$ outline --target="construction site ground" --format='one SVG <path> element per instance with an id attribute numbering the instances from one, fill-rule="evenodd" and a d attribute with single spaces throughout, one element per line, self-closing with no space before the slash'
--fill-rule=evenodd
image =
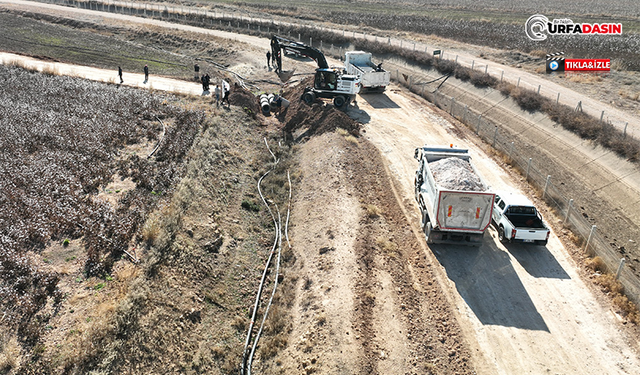
<path id="1" fill-rule="evenodd" d="M 385 93 L 361 95 L 348 113 L 363 124 L 360 138 L 334 132 L 302 138 L 296 156 L 301 180 L 294 188 L 295 202 L 292 217 L 291 237 L 296 260 L 289 272 L 296 277 L 291 286 L 296 293 L 290 308 L 290 327 L 286 343 L 273 358 L 260 360 L 254 365 L 265 373 L 380 374 L 637 374 L 640 367 L 637 328 L 625 323 L 602 292 L 590 282 L 580 254 L 553 215 L 535 196 L 530 187 L 500 159 L 491 155 L 473 133 L 442 110 L 394 84 Z M 420 228 L 419 212 L 413 197 L 413 181 L 417 165 L 412 150 L 424 144 L 450 145 L 470 149 L 476 166 L 493 189 L 523 192 L 533 198 L 555 229 L 546 247 L 499 243 L 496 231 L 490 227 L 480 248 L 446 245 L 427 245 Z M 200 33 L 212 38 L 231 38 L 239 57 L 229 63 L 250 79 L 277 82 L 278 77 L 263 64 L 269 40 L 114 14 L 107 14 L 110 20 L 163 28 L 167 34 L 177 29 Z M 537 133 L 532 128 L 526 136 L 550 158 L 561 160 L 562 173 L 574 174 L 579 167 L 585 179 L 576 179 L 576 183 L 585 184 L 593 172 L 603 176 L 600 182 L 618 178 L 598 162 L 620 163 L 611 155 L 599 159 L 588 146 L 571 148 L 577 155 L 566 158 L 567 149 L 545 142 L 549 128 Z M 50 61 L 2 52 L 0 59 L 6 64 L 14 60 L 23 65 L 108 82 L 116 81 L 115 71 Z M 126 84 L 191 95 L 203 95 L 198 83 L 154 76 L 145 87 L 141 73 L 126 72 Z M 94 22 L 105 22 L 101 13 L 26 2 L 2 3 L 3 8 L 35 11 Z M 600 211 L 629 200 L 638 190 L 609 195 L 605 204 L 593 197 L 584 196 L 585 207 Z M 284 59 L 285 70 L 311 74 L 315 66 L 307 61 Z M 495 121 L 510 122 L 511 111 L 495 113 Z M 276 117 L 262 119 L 270 126 L 279 127 Z M 278 85 L 265 83 L 263 89 L 276 90 Z"/>

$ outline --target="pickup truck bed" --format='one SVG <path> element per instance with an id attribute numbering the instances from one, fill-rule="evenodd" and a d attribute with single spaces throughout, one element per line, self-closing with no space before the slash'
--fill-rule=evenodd
<path id="1" fill-rule="evenodd" d="M 515 214 L 511 214 L 507 213 L 506 215 L 509 220 L 519 229 L 544 229 L 545 227 L 542 221 L 536 216 L 523 215 Z"/>

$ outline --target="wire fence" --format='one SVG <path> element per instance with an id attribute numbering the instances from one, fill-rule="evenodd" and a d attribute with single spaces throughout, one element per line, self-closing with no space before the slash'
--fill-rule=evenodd
<path id="1" fill-rule="evenodd" d="M 569 192 L 565 191 L 561 180 L 556 181 L 549 166 L 536 160 L 536 153 L 531 149 L 521 144 L 501 126 L 485 118 L 468 106 L 457 102 L 453 97 L 439 91 L 431 92 L 425 89 L 425 84 L 430 78 L 415 76 L 412 70 L 397 68 L 391 78 L 434 103 L 474 130 L 478 136 L 508 158 L 509 162 L 523 174 L 529 183 L 540 191 L 543 198 L 564 220 L 564 225 L 573 231 L 578 238 L 578 242 L 588 254 L 602 258 L 609 271 L 614 272 L 619 269 L 619 280 L 624 287 L 626 296 L 637 305 L 640 305 L 640 280 L 629 267 L 618 268 L 621 262 L 620 254 L 596 228 L 573 208 L 579 206 L 578 202 L 574 203 Z M 180 5 L 148 4 L 129 1 L 105 1 L 46 0 L 51 3 L 101 11 L 196 22 L 204 26 L 208 25 L 237 30 L 243 28 L 248 32 L 267 33 L 279 33 L 287 27 L 298 26 L 287 22 L 252 18 L 240 15 Z M 532 89 L 563 104 L 577 105 L 575 103 L 563 103 L 559 94 L 541 91 L 541 86 L 526 83 L 519 77 L 506 77 L 503 71 L 490 70 L 487 63 L 465 62 L 449 54 L 450 59 L 476 70 L 482 70 L 497 77 L 501 80 L 509 80 L 514 84 Z M 363 38 L 420 50 L 429 51 L 426 45 L 400 39 L 371 35 L 361 32 L 330 29 L 323 29 L 354 38 Z M 302 40 L 302 34 L 292 35 L 290 30 L 286 36 L 321 49 L 327 54 L 339 58 L 343 56 L 343 47 L 325 43 L 321 40 Z M 618 127 L 624 126 L 625 135 L 633 137 L 633 129 L 627 134 L 627 122 L 613 117 L 607 120 Z M 604 112 L 591 107 L 591 115 L 598 114 L 603 118 Z M 440 58 L 444 58 L 444 50 L 439 50 Z M 587 110 L 580 101 L 578 105 L 586 112 Z"/>

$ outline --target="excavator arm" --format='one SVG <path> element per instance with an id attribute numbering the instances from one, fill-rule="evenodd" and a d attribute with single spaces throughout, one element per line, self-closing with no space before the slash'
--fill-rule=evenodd
<path id="1" fill-rule="evenodd" d="M 329 68 L 327 61 L 323 53 L 319 50 L 313 47 L 307 45 L 274 35 L 273 34 L 271 42 L 272 53 L 276 53 L 280 50 L 284 48 L 294 51 L 299 54 L 310 58 L 314 60 L 317 64 L 320 69 L 324 69 Z"/>

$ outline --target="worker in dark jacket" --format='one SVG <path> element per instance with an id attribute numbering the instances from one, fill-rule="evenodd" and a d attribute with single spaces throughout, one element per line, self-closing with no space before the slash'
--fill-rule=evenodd
<path id="1" fill-rule="evenodd" d="M 147 83 L 148 81 L 149 73 L 149 69 L 147 65 L 146 64 L 144 68 L 144 72 L 145 78 L 144 83 Z"/>

